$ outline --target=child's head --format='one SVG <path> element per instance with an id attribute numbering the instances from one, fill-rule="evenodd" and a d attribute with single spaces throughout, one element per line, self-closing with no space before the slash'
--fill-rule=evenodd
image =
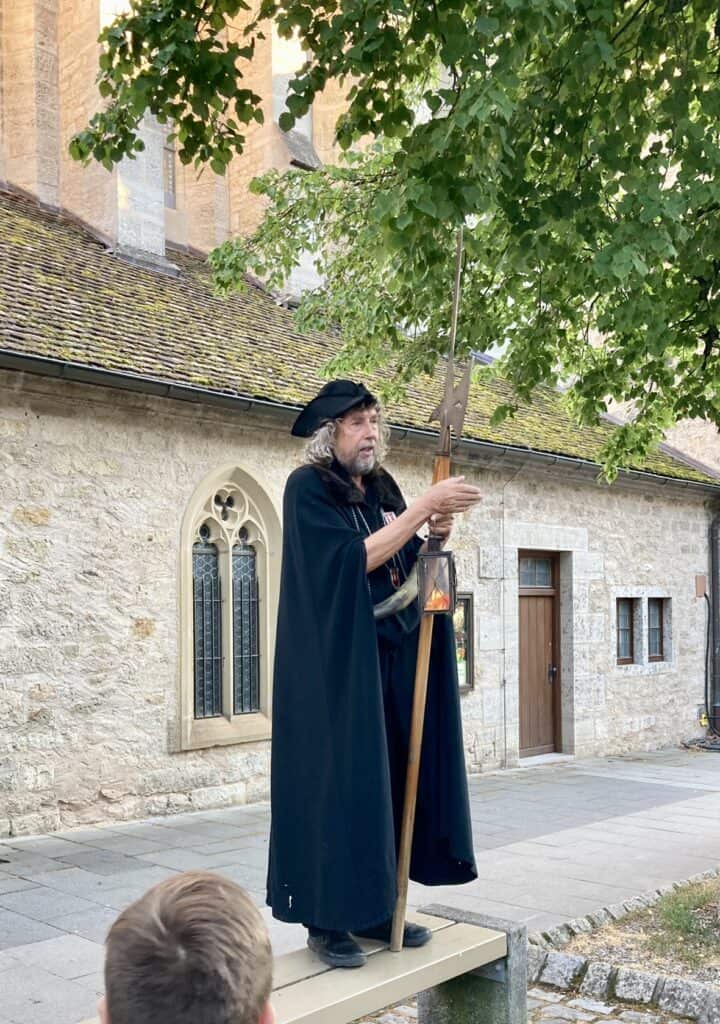
<path id="1" fill-rule="evenodd" d="M 207 872 L 185 872 L 158 884 L 120 914 L 107 935 L 105 969 L 106 1005 L 100 1009 L 104 1024 L 258 1024 L 271 1024 L 273 1017 L 269 1001 L 272 977 L 272 956 L 268 933 L 259 911 L 241 888 L 223 877 Z"/>

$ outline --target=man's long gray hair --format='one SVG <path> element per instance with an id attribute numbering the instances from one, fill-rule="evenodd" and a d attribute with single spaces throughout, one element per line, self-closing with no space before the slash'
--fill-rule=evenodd
<path id="1" fill-rule="evenodd" d="M 305 452 L 306 461 L 312 464 L 328 465 L 335 456 L 335 444 L 336 426 L 340 418 L 324 422 L 313 434 L 306 445 Z M 378 413 L 379 436 L 376 451 L 375 467 L 380 466 L 387 453 L 390 436 L 390 428 L 385 419 L 384 412 L 381 406 L 378 402 L 375 406 Z"/>

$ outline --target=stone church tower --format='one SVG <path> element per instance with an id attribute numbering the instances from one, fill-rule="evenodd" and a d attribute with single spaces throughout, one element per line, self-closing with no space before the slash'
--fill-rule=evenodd
<path id="1" fill-rule="evenodd" d="M 288 76 L 303 61 L 299 46 L 268 31 L 247 74 L 247 86 L 264 97 L 265 124 L 249 127 L 245 154 L 234 160 L 224 178 L 209 170 L 181 166 L 167 140 L 165 130 L 148 117 L 142 129 L 146 150 L 109 172 L 93 163 L 84 168 L 68 155 L 68 143 L 102 104 L 96 85 L 100 31 L 125 7 L 123 0 L 0 0 L 0 183 L 27 192 L 44 205 L 77 217 L 112 247 L 163 265 L 167 245 L 204 253 L 233 234 L 250 232 L 262 217 L 262 199 L 248 192 L 251 179 L 272 167 L 307 166 L 333 160 L 334 125 L 343 103 L 342 91 L 331 83 L 295 132 L 284 134 L 276 124 L 283 107 Z M 250 11 L 228 31 L 238 36 L 255 13 Z"/>

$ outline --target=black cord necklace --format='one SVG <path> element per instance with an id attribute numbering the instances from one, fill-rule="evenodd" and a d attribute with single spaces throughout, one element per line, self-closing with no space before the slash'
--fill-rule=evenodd
<path id="1" fill-rule="evenodd" d="M 390 564 L 384 563 L 388 571 L 393 586 L 396 590 L 400 585 L 403 579 L 403 575 L 401 561 L 396 554 L 392 555 Z M 362 534 L 362 530 L 358 518 L 358 514 L 364 526 L 368 537 L 373 533 L 361 509 L 351 504 L 350 508 L 353 518 L 356 530 Z"/>

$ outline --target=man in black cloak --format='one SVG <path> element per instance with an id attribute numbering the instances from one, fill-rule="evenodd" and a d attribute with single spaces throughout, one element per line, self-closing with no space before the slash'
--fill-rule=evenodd
<path id="1" fill-rule="evenodd" d="M 366 957 L 351 935 L 388 940 L 396 896 L 396 851 L 399 847 L 420 614 L 416 602 L 397 614 L 375 621 L 372 607 L 387 598 L 411 571 L 423 542 L 416 531 L 431 519 L 433 532 L 448 536 L 454 512 L 465 511 L 478 501 L 481 493 L 459 476 L 435 485 L 407 507 L 392 476 L 379 466 L 383 439 L 379 405 L 363 385 L 341 380 L 329 382 L 298 416 L 291 433 L 309 438 L 308 463 L 290 474 L 284 496 L 284 537 L 274 676 L 272 762 L 272 818 L 267 900 L 275 918 L 308 926 L 308 946 L 332 966 L 362 966 Z M 427 885 L 461 884 L 476 878 L 463 750 L 453 631 L 450 616 L 437 616 L 433 633 L 410 878 Z M 422 945 L 430 938 L 429 930 L 407 923 L 403 945 Z"/>

